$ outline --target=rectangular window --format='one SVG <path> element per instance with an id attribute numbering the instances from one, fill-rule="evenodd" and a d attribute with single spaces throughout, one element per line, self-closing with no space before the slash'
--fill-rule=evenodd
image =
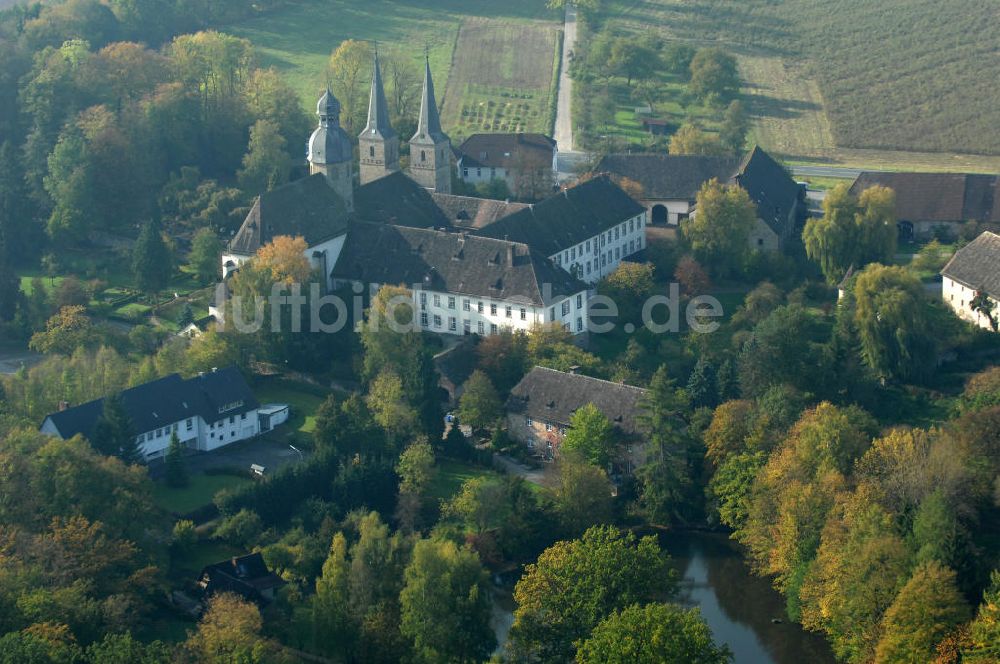
<path id="1" fill-rule="evenodd" d="M 526 417 L 526 426 L 531 427 L 532 427 L 534 423 L 531 417 Z"/>
<path id="2" fill-rule="evenodd" d="M 422 308 L 426 307 L 427 299 L 427 295 L 425 292 L 421 292 L 420 295 L 420 302 L 421 308 Z"/>
<path id="3" fill-rule="evenodd" d="M 569 300 L 564 300 L 561 305 L 561 314 L 564 316 L 569 314 L 571 305 Z"/>
<path id="4" fill-rule="evenodd" d="M 629 243 L 629 252 L 632 253 L 635 251 L 635 240 L 631 240 Z"/>
<path id="5" fill-rule="evenodd" d="M 484 333 L 484 322 L 482 321 L 478 321 L 477 324 L 477 330 L 479 335 L 483 335 Z"/>
<path id="6" fill-rule="evenodd" d="M 618 240 L 620 236 L 619 227 L 615 227 L 614 232 L 614 234 L 615 240 Z"/>
<path id="7" fill-rule="evenodd" d="M 600 237 L 600 245 L 601 247 L 605 246 L 606 242 L 606 237 L 602 234 Z"/>
<path id="8" fill-rule="evenodd" d="M 482 301 L 477 302 L 477 309 L 478 313 L 482 314 L 484 311 L 484 305 Z"/>
<path id="9" fill-rule="evenodd" d="M 424 312 L 420 314 L 421 325 L 424 327 L 428 327 L 428 314 Z"/>
<path id="10" fill-rule="evenodd" d="M 620 248 L 615 246 L 614 251 L 614 256 L 617 261 L 620 257 Z"/>
<path id="11" fill-rule="evenodd" d="M 510 305 L 506 305 L 505 308 L 505 314 L 506 318 L 511 318 L 512 316 L 512 306 Z"/>
<path id="12" fill-rule="evenodd" d="M 231 425 L 235 423 L 235 416 L 230 416 L 229 419 L 229 424 L 231 424 Z"/>
<path id="13" fill-rule="evenodd" d="M 433 297 L 433 303 L 435 307 L 440 307 L 441 303 L 439 294 L 434 294 Z"/>
<path id="14" fill-rule="evenodd" d="M 442 323 L 442 319 L 441 319 L 440 315 L 434 315 L 433 320 L 433 324 L 435 328 L 440 328 Z"/>
<path id="15" fill-rule="evenodd" d="M 585 244 L 585 249 L 586 253 L 589 253 L 590 251 L 590 240 L 587 240 Z"/>
<path id="16" fill-rule="evenodd" d="M 589 275 L 591 274 L 591 263 L 592 262 L 588 261 L 586 263 L 586 274 Z"/>
<path id="17" fill-rule="evenodd" d="M 448 300 L 448 308 L 451 309 L 455 309 L 456 305 L 456 301 L 455 297 L 449 295 Z"/>
<path id="18" fill-rule="evenodd" d="M 191 431 L 193 428 L 193 418 L 188 418 L 186 422 L 186 427 L 187 431 Z"/>
<path id="19" fill-rule="evenodd" d="M 244 420 L 244 422 L 247 418 L 246 413 L 242 413 L 244 414 L 241 414 L 241 420 Z"/>
<path id="20" fill-rule="evenodd" d="M 571 250 L 571 260 L 575 260 L 576 256 L 576 247 L 573 247 Z"/>
<path id="21" fill-rule="evenodd" d="M 495 316 L 497 313 L 497 306 L 495 303 L 491 303 L 490 306 L 490 314 Z"/>
<path id="22" fill-rule="evenodd" d="M 602 267 L 606 266 L 607 261 L 607 257 L 606 255 L 602 255 L 601 258 L 601 265 Z"/>
<path id="23" fill-rule="evenodd" d="M 526 309 L 522 307 L 521 309 L 520 307 L 520 319 L 522 320 L 526 320 Z"/>
<path id="24" fill-rule="evenodd" d="M 471 333 L 471 321 L 469 320 L 464 320 L 463 323 L 463 328 L 464 334 L 468 335 L 469 334 Z"/>
<path id="25" fill-rule="evenodd" d="M 491 323 L 490 328 L 490 333 L 495 336 L 498 332 L 498 328 L 497 324 L 493 323 Z"/>
<path id="26" fill-rule="evenodd" d="M 549 314 L 550 321 L 554 321 L 556 316 L 555 315 L 555 308 L 551 306 L 550 311 L 550 316 Z"/>
<path id="27" fill-rule="evenodd" d="M 628 223 L 629 232 L 633 232 L 634 230 L 634 219 L 630 219 Z"/>
<path id="28" fill-rule="evenodd" d="M 552 430 L 552 425 L 546 422 L 545 427 L 546 432 L 551 432 Z"/>
<path id="29" fill-rule="evenodd" d="M 466 177 L 466 179 L 469 175 L 469 170 L 468 168 L 464 168 L 463 171 L 463 177 Z"/>
<path id="30" fill-rule="evenodd" d="M 457 323 L 456 318 L 452 317 L 448 317 L 448 326 L 450 331 L 457 331 Z"/>
<path id="31" fill-rule="evenodd" d="M 471 302 L 467 299 L 463 299 L 463 310 L 467 312 L 471 310 L 470 303 Z"/>
<path id="32" fill-rule="evenodd" d="M 583 321 L 582 317 L 578 317 L 576 320 L 576 328 L 577 332 L 582 332 L 583 330 Z"/>
<path id="33" fill-rule="evenodd" d="M 580 310 L 583 306 L 583 298 L 582 294 L 578 294 L 576 298 L 576 307 Z"/>

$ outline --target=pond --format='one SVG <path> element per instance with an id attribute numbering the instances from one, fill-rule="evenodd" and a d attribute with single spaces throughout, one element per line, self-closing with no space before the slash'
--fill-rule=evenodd
<path id="1" fill-rule="evenodd" d="M 752 575 L 738 547 L 723 534 L 695 532 L 671 532 L 660 537 L 661 544 L 671 555 L 679 576 L 680 602 L 686 606 L 698 606 L 712 631 L 716 642 L 727 644 L 733 653 L 735 664 L 833 664 L 837 662 L 823 636 L 805 631 L 801 626 L 787 621 L 784 610 L 784 599 L 771 587 L 770 580 Z"/>

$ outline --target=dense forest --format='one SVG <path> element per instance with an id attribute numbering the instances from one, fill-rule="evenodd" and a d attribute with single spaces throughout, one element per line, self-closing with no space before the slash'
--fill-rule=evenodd
<path id="1" fill-rule="evenodd" d="M 0 332 L 3 342 L 38 352 L 39 362 L 0 379 L 0 662 L 429 662 L 728 662 L 734 654 L 717 642 L 697 608 L 686 608 L 664 542 L 686 528 L 728 533 L 785 600 L 785 618 L 825 636 L 839 660 L 851 662 L 1000 662 L 1000 380 L 998 335 L 963 323 L 928 288 L 952 251 L 982 230 L 971 222 L 957 239 L 907 248 L 896 243 L 893 192 L 876 187 L 857 197 L 838 186 L 784 254 L 761 254 L 746 243 L 758 213 L 744 189 L 712 181 L 698 194 L 698 214 L 673 238 L 651 242 L 640 263 L 624 263 L 596 287 L 618 305 L 619 327 L 582 347 L 560 326 L 491 335 L 475 344 L 465 389 L 446 425 L 438 381 L 439 337 L 377 324 L 390 315 L 412 319 L 414 311 L 386 304 L 406 288 L 383 286 L 336 335 L 289 331 L 292 317 L 308 321 L 309 300 L 247 335 L 226 324 L 190 340 L 167 327 L 163 292 L 201 288 L 216 279 L 221 248 L 256 194 L 296 177 L 311 119 L 278 71 L 258 68 L 252 44 L 219 31 L 225 22 L 275 9 L 269 4 L 72 0 L 15 6 L 0 13 L 0 109 Z M 301 455 L 260 479 L 230 465 L 198 470 L 175 441 L 162 468 L 138 464 L 138 443 L 119 396 L 124 389 L 175 373 L 188 377 L 230 365 L 240 369 L 258 393 L 294 403 L 297 418 L 273 439 Z M 630 446 L 595 406 L 575 411 L 556 463 L 543 468 L 504 427 L 504 404 L 514 386 L 536 365 L 645 388 L 639 409 L 647 460 L 630 474 L 615 463 Z M 721 119 L 710 132 L 691 125 L 671 152 L 733 154 L 744 144 L 746 119 L 732 97 L 739 84 L 732 56 L 717 49 L 672 49 L 650 38 L 630 46 L 609 30 L 595 34 L 577 72 L 596 87 L 640 84 L 650 55 L 676 64 L 673 75 Z M 277 237 L 229 280 L 230 291 L 256 304 L 280 284 L 313 280 L 304 238 Z M 284 584 L 269 604 L 219 592 L 188 612 L 178 596 L 196 595 L 203 566 L 255 551 Z M 643 304 L 677 284 L 683 305 L 708 292 L 725 306 L 716 331 L 658 334 L 643 326 Z M 94 435 L 61 440 L 37 432 L 45 415 L 101 397 L 106 399 Z M 124 283 L 127 308 L 149 303 L 150 317 L 130 325 L 110 316 Z M 332 54 L 340 69 L 368 59 L 368 48 L 354 42 Z M 501 597 L 513 603 L 510 632 L 498 633 L 493 616 Z M 168 302 L 190 323 L 197 300 L 175 294 Z M 522 476 L 496 470 L 497 456 L 530 470 Z"/>

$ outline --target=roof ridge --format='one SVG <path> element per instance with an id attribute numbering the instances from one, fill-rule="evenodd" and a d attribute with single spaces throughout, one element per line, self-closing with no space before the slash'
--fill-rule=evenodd
<path id="1" fill-rule="evenodd" d="M 532 369 L 539 369 L 556 373 L 566 376 L 572 376 L 602 383 L 621 388 L 627 388 L 645 393 L 648 392 L 648 389 L 625 383 L 619 383 L 582 374 L 561 371 L 553 368 L 540 365 L 535 365 Z"/>

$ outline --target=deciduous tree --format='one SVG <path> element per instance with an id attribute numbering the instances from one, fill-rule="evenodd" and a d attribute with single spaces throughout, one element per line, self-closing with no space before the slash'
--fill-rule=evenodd
<path id="1" fill-rule="evenodd" d="M 703 185 L 697 196 L 697 215 L 682 226 L 684 233 L 701 265 L 710 265 L 715 273 L 721 275 L 731 274 L 742 267 L 749 253 L 748 240 L 757 218 L 756 208 L 746 191 L 737 185 L 722 185 L 715 179 Z"/>
<path id="2" fill-rule="evenodd" d="M 482 429 L 496 424 L 502 413 L 500 400 L 496 390 L 485 373 L 480 370 L 475 370 L 466 383 L 463 393 L 460 399 L 459 416 L 463 423 L 471 426 L 475 429 Z"/>
<path id="3" fill-rule="evenodd" d="M 280 131 L 280 127 L 274 122 L 262 118 L 251 127 L 248 148 L 243 160 L 243 167 L 237 174 L 241 188 L 250 194 L 263 193 L 288 182 L 291 169 L 291 159 L 286 150 L 286 142 Z"/>
<path id="4" fill-rule="evenodd" d="M 697 608 L 685 610 L 672 604 L 648 604 L 644 606 L 636 604 L 610 615 L 598 624 L 578 649 L 575 660 L 579 664 L 661 664 L 665 662 L 681 662 L 705 664 L 727 664 L 733 658 L 727 647 L 715 645 L 710 629 Z"/>
<path id="5" fill-rule="evenodd" d="M 516 608 L 507 651 L 516 661 L 570 661 L 576 652 L 576 644 L 584 640 L 599 623 L 614 612 L 634 604 L 652 601 L 674 590 L 674 575 L 669 568 L 668 557 L 660 549 L 653 536 L 637 539 L 632 533 L 623 534 L 611 526 L 590 528 L 580 539 L 559 542 L 544 551 L 535 563 L 527 566 L 515 589 Z"/>
<path id="6" fill-rule="evenodd" d="M 936 562 L 930 562 L 919 565 L 886 612 L 883 623 L 883 634 L 875 653 L 875 662 L 879 664 L 885 663 L 910 662 L 914 664 L 931 661 L 938 643 L 957 626 L 967 620 L 971 613 L 969 606 L 955 586 L 956 575 L 954 571 Z"/>
<path id="7" fill-rule="evenodd" d="M 482 661 L 496 648 L 496 640 L 490 625 L 491 601 L 487 575 L 475 553 L 468 549 L 461 549 L 452 541 L 419 540 L 414 547 L 412 559 L 405 572 L 405 584 L 400 595 L 402 617 L 401 628 L 403 633 L 413 640 L 416 654 L 420 660 L 428 663 Z"/>
<path id="8" fill-rule="evenodd" d="M 586 462 L 601 468 L 606 468 L 613 458 L 620 438 L 610 420 L 594 404 L 586 404 L 572 414 L 570 425 L 560 447 L 563 454 Z"/>

